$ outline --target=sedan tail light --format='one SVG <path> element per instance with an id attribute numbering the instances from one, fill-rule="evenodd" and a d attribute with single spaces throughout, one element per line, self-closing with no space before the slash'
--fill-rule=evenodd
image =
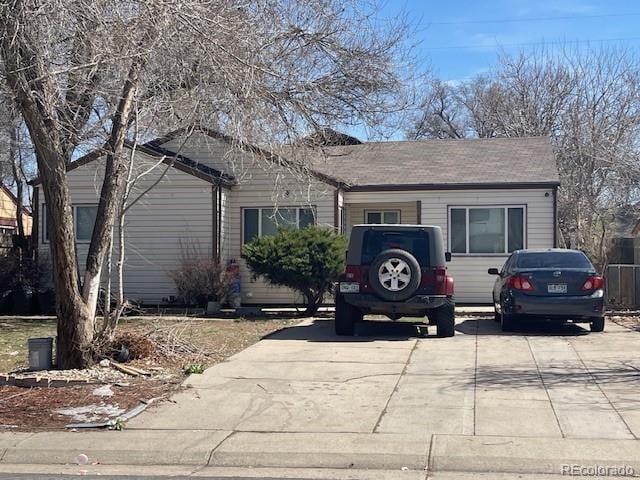
<path id="1" fill-rule="evenodd" d="M 590 277 L 586 280 L 581 288 L 582 291 L 587 291 L 598 290 L 604 288 L 604 281 L 603 277 L 596 275 Z"/>
<path id="2" fill-rule="evenodd" d="M 512 289 L 526 291 L 532 291 L 535 289 L 531 283 L 528 278 L 520 276 L 512 276 L 508 278 L 507 283 L 508 287 Z"/>

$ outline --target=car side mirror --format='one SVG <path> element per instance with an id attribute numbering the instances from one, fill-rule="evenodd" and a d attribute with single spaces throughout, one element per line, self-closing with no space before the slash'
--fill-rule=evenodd
<path id="1" fill-rule="evenodd" d="M 446 262 L 450 262 L 452 258 L 452 256 L 451 252 L 445 252 L 445 260 Z"/>
<path id="2" fill-rule="evenodd" d="M 488 274 L 493 275 L 500 275 L 498 268 L 489 268 L 488 270 Z"/>

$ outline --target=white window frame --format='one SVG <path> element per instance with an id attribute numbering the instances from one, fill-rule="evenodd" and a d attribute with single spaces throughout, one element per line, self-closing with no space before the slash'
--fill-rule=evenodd
<path id="1" fill-rule="evenodd" d="M 275 211 L 276 212 L 281 209 L 283 210 L 296 209 L 296 229 L 300 229 L 300 210 L 303 209 L 311 210 L 313 214 L 313 225 L 317 225 L 317 210 L 315 205 L 307 205 L 303 206 L 297 205 L 292 206 L 285 206 L 277 207 L 273 206 L 269 207 L 241 207 L 241 245 L 245 244 L 244 232 L 245 228 L 245 211 L 250 210 L 258 210 L 258 234 L 257 238 L 261 238 L 263 236 L 262 231 L 262 211 L 265 210 Z"/>
<path id="2" fill-rule="evenodd" d="M 78 204 L 72 204 L 72 212 L 74 235 L 74 241 L 79 244 L 89 244 L 91 241 L 91 239 L 85 240 L 79 240 L 77 237 L 77 227 L 76 222 L 78 217 L 76 211 L 78 207 L 94 207 L 98 208 L 98 204 L 88 203 L 82 203 Z M 46 204 L 42 203 L 42 243 L 47 245 L 50 241 L 47 237 L 47 213 Z"/>
<path id="3" fill-rule="evenodd" d="M 448 205 L 447 234 L 448 251 L 454 256 L 485 257 L 507 257 L 512 253 L 508 251 L 508 210 L 511 208 L 521 208 L 523 211 L 523 249 L 527 248 L 528 229 L 527 220 L 527 204 L 521 204 L 495 205 Z M 504 242 L 504 252 L 500 253 L 469 253 L 469 209 L 503 209 L 505 213 L 504 216 L 505 237 Z M 465 228 L 466 238 L 466 253 L 457 253 L 452 252 L 452 219 L 451 209 L 464 209 L 465 213 L 466 229 Z"/>
<path id="4" fill-rule="evenodd" d="M 401 216 L 401 209 L 365 209 L 364 214 L 364 219 L 366 224 L 369 223 L 368 219 L 368 215 L 372 213 L 374 214 L 379 213 L 381 217 L 381 220 L 384 220 L 384 213 L 396 213 L 398 217 L 398 223 L 396 224 L 401 224 L 402 221 Z"/>

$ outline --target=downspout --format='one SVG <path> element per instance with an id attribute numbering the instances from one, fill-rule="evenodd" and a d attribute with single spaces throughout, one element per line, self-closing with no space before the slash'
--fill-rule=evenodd
<path id="1" fill-rule="evenodd" d="M 340 190 L 338 186 L 334 192 L 334 225 L 336 232 L 340 233 L 340 221 L 339 200 Z"/>
<path id="2" fill-rule="evenodd" d="M 222 215 L 222 185 L 219 179 L 217 187 L 218 195 L 217 207 L 218 209 L 217 221 L 218 219 L 217 226 L 217 259 L 219 262 L 221 258 L 222 236 L 222 224 L 223 220 Z"/>
<path id="3" fill-rule="evenodd" d="M 213 184 L 211 188 L 212 204 L 212 258 L 215 259 L 219 258 L 218 253 L 218 219 L 217 190 L 219 190 L 219 184 L 217 186 Z"/>
<path id="4" fill-rule="evenodd" d="M 39 249 L 40 242 L 39 233 L 40 218 L 39 197 L 39 187 L 35 186 L 33 188 L 32 213 L 32 227 L 30 239 L 30 248 L 33 252 L 33 257 L 36 262 L 38 261 Z M 44 231 L 43 234 L 44 237 Z"/>
<path id="5" fill-rule="evenodd" d="M 558 186 L 554 186 L 552 191 L 553 201 L 553 247 L 556 248 L 558 247 L 558 207 L 557 203 L 558 197 Z"/>

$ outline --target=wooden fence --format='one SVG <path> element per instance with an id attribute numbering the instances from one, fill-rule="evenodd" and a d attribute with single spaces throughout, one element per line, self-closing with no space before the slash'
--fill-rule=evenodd
<path id="1" fill-rule="evenodd" d="M 605 275 L 606 285 L 606 298 L 608 306 L 617 308 L 640 309 L 640 265 L 618 264 L 608 265 Z"/>

